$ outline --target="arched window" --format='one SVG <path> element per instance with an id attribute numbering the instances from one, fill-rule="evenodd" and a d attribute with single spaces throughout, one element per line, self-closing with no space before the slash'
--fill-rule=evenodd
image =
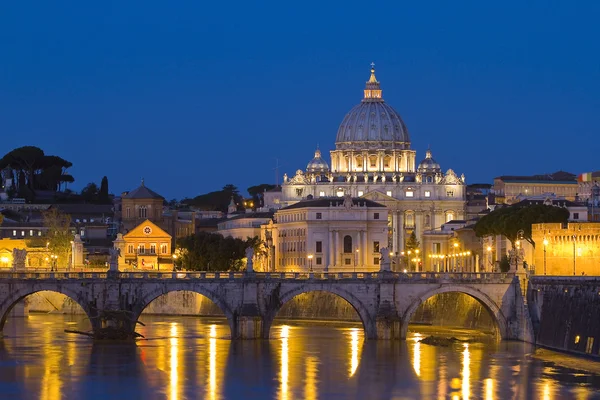
<path id="1" fill-rule="evenodd" d="M 345 237 L 344 235 L 343 243 L 344 253 L 352 253 L 352 238 L 350 235 L 346 235 Z"/>
<path id="2" fill-rule="evenodd" d="M 431 177 L 430 175 L 426 177 L 426 181 L 427 183 L 431 183 L 433 179 L 432 176 Z"/>
<path id="3" fill-rule="evenodd" d="M 147 216 L 147 210 L 146 206 L 140 206 L 138 210 L 139 217 L 142 218 L 146 218 Z"/>
<path id="4" fill-rule="evenodd" d="M 429 226 L 430 224 L 430 215 L 426 214 L 428 215 L 425 215 L 425 226 Z"/>
<path id="5" fill-rule="evenodd" d="M 446 211 L 446 222 L 448 222 L 454 220 L 454 213 L 452 211 L 448 211 L 447 213 Z"/>

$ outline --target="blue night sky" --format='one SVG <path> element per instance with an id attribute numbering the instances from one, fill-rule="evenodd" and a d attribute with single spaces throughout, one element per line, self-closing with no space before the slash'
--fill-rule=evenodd
<path id="1" fill-rule="evenodd" d="M 443 1 L 337 2 L 105 1 L 4 1 L 0 6 L 0 152 L 4 154 L 17 146 L 34 145 L 71 161 L 76 191 L 107 174 L 112 193 L 133 189 L 143 176 L 148 186 L 169 198 L 191 197 L 233 183 L 244 192 L 250 185 L 274 182 L 276 158 L 281 165 L 280 176 L 305 167 L 318 143 L 325 153 L 333 148 L 337 129 L 348 110 L 360 101 L 371 61 L 375 61 L 385 100 L 403 116 L 420 161 L 428 145 L 442 168 L 466 174 L 468 183 L 489 182 L 497 175 L 545 173 L 561 169 L 579 173 L 597 169 L 600 117 L 600 1 Z"/>

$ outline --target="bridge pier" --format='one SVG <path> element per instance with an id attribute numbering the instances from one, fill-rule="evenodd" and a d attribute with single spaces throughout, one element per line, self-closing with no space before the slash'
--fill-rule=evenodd
<path id="1" fill-rule="evenodd" d="M 394 299 L 395 297 L 395 281 L 391 280 L 382 282 L 379 287 L 379 303 L 375 319 L 375 330 L 376 335 L 375 339 L 382 340 L 396 340 L 401 338 L 401 322 Z"/>

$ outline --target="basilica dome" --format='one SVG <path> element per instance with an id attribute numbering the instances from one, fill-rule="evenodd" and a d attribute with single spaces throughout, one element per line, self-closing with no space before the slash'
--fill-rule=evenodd
<path id="1" fill-rule="evenodd" d="M 375 71 L 372 67 L 370 79 L 366 83 L 363 100 L 346 115 L 338 130 L 336 140 L 336 148 L 360 150 L 373 149 L 406 149 L 410 148 L 409 134 L 405 124 L 398 113 L 390 106 L 384 102 L 379 82 L 375 79 Z"/>
<path id="2" fill-rule="evenodd" d="M 326 161 L 322 159 L 320 150 L 318 148 L 315 152 L 314 158 L 307 164 L 306 172 L 320 174 L 329 172 L 329 166 Z"/>
<path id="3" fill-rule="evenodd" d="M 440 164 L 435 161 L 432 157 L 432 152 L 428 149 L 426 152 L 426 157 L 421 162 L 418 167 L 418 171 L 422 173 L 433 172 L 441 172 L 441 168 Z"/>

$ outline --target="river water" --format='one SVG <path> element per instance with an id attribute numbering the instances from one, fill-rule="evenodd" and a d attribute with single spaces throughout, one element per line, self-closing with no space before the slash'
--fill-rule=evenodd
<path id="1" fill-rule="evenodd" d="M 0 399 L 128 399 L 290 399 L 585 399 L 600 398 L 600 375 L 565 368 L 532 357 L 532 347 L 516 342 L 459 343 L 449 347 L 430 346 L 417 341 L 428 335 L 431 328 L 419 328 L 404 342 L 364 342 L 361 325 L 350 323 L 275 321 L 269 341 L 229 341 L 229 327 L 223 319 L 142 316 L 146 326 L 138 329 L 147 339 L 133 344 L 94 344 L 87 337 L 63 333 L 64 328 L 85 329 L 89 322 L 82 316 L 67 316 L 54 314 L 32 314 L 28 317 L 12 318 L 7 322 L 0 344 Z M 472 331 L 445 332 L 460 337 L 469 337 Z"/>

